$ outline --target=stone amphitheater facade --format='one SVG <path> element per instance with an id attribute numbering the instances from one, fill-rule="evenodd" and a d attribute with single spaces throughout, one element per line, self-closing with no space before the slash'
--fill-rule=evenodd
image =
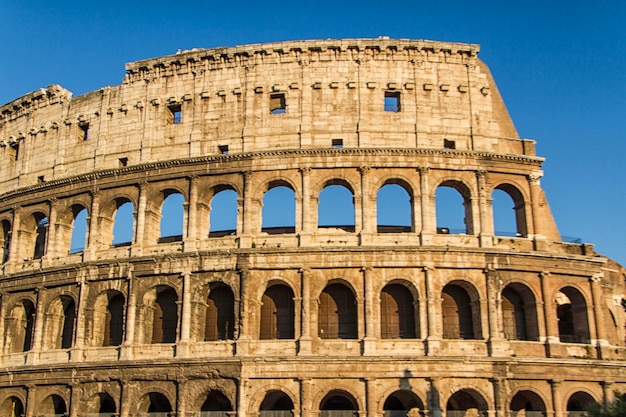
<path id="1" fill-rule="evenodd" d="M 197 49 L 127 64 L 123 83 L 78 96 L 55 84 L 0 106 L 0 238 L 2 243 L 0 327 L 0 415 L 279 417 L 349 417 L 575 416 L 593 402 L 611 401 L 615 390 L 626 391 L 624 267 L 594 252 L 592 244 L 565 242 L 559 234 L 540 183 L 543 158 L 536 156 L 534 140 L 520 139 L 486 65 L 478 59 L 478 45 L 383 38 L 287 42 L 216 49 Z M 450 191 L 462 200 L 461 231 L 437 223 L 438 192 Z M 494 229 L 493 193 L 502 192 L 512 200 L 513 234 L 502 234 Z M 401 190 L 395 206 L 409 213 L 409 223 L 380 224 L 385 189 Z M 321 206 L 349 215 L 350 221 L 325 221 Z M 269 224 L 268 206 L 280 211 L 276 222 Z M 277 189 L 288 199 L 268 202 Z"/>

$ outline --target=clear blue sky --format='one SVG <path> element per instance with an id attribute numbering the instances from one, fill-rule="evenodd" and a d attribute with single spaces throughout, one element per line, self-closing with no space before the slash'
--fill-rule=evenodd
<path id="1" fill-rule="evenodd" d="M 595 243 L 599 252 L 626 265 L 626 169 L 623 164 L 626 147 L 626 2 L 617 0 L 597 2 L 575 0 L 475 1 L 356 1 L 274 2 L 246 1 L 215 2 L 207 1 L 27 1 L 0 0 L 0 38 L 2 42 L 0 72 L 0 105 L 51 83 L 60 84 L 77 95 L 108 85 L 118 85 L 124 77 L 124 63 L 174 53 L 179 49 L 202 48 L 286 40 L 389 36 L 393 38 L 425 39 L 481 44 L 480 56 L 490 67 L 521 137 L 536 139 L 538 154 L 547 158 L 542 183 L 562 235 L 581 237 L 586 242 Z"/>

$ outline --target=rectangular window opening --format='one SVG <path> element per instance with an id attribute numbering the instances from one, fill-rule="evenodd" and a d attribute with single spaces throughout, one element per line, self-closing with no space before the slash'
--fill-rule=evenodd
<path id="1" fill-rule="evenodd" d="M 386 91 L 384 99 L 384 112 L 400 112 L 401 107 L 400 106 L 400 92 L 390 91 Z"/>
<path id="2" fill-rule="evenodd" d="M 284 93 L 277 94 L 270 94 L 270 114 L 282 114 L 286 113 L 286 102 Z"/>
<path id="3" fill-rule="evenodd" d="M 81 141 L 87 141 L 89 137 L 89 124 L 87 123 L 82 123 L 78 125 L 79 130 L 78 131 L 78 139 Z"/>
<path id="4" fill-rule="evenodd" d="M 170 116 L 169 120 L 171 124 L 181 124 L 182 122 L 182 109 L 180 104 L 176 104 L 168 106 L 168 108 L 170 112 Z"/>
<path id="5" fill-rule="evenodd" d="M 38 176 L 38 183 L 44 183 L 45 181 L 45 177 L 43 176 Z"/>
<path id="6" fill-rule="evenodd" d="M 229 146 L 227 145 L 219 145 L 218 148 L 220 153 L 224 155 L 228 155 L 229 153 Z"/>
<path id="7" fill-rule="evenodd" d="M 119 166 L 122 167 L 126 167 L 128 163 L 128 158 L 124 157 L 125 158 L 119 158 Z"/>
<path id="8" fill-rule="evenodd" d="M 332 139 L 332 148 L 343 148 L 343 139 L 339 138 L 337 139 Z"/>
<path id="9" fill-rule="evenodd" d="M 449 140 L 444 138 L 444 149 L 452 150 L 456 149 L 455 141 Z"/>
<path id="10" fill-rule="evenodd" d="M 10 145 L 10 147 L 13 153 L 13 158 L 11 158 L 15 161 L 17 161 L 19 157 L 19 143 L 14 143 Z"/>

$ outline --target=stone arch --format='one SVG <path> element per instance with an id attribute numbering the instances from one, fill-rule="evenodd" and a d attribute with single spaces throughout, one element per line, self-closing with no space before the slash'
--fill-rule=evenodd
<path id="1" fill-rule="evenodd" d="M 415 393 L 408 389 L 399 389 L 388 395 L 383 404 L 383 413 L 384 417 L 418 417 L 423 414 L 421 412 L 425 408 L 423 402 Z"/>
<path id="2" fill-rule="evenodd" d="M 0 222 L 0 247 L 2 248 L 2 252 L 0 255 L 0 264 L 6 263 L 10 258 L 10 250 L 12 234 L 12 225 L 10 219 L 2 219 Z"/>
<path id="3" fill-rule="evenodd" d="M 414 195 L 412 186 L 403 179 L 391 178 L 385 181 L 378 190 L 376 196 L 376 207 L 377 229 L 378 233 L 391 232 L 410 232 L 414 231 L 415 221 L 413 216 L 414 210 L 413 206 L 414 202 Z"/>
<path id="4" fill-rule="evenodd" d="M 35 312 L 36 314 L 35 304 L 30 298 L 23 298 L 14 304 L 5 320 L 5 351 L 12 353 L 25 352 L 31 350 L 33 346 Z"/>
<path id="5" fill-rule="evenodd" d="M 220 184 L 212 187 L 209 202 L 209 237 L 220 237 L 229 235 L 233 235 L 237 233 L 237 225 L 239 214 L 238 200 L 240 194 L 235 186 L 231 184 Z"/>
<path id="6" fill-rule="evenodd" d="M 95 414 L 105 413 L 109 415 L 113 415 L 117 413 L 118 409 L 116 402 L 110 394 L 106 392 L 98 392 L 90 397 L 87 404 L 87 412 Z"/>
<path id="7" fill-rule="evenodd" d="M 293 416 L 294 402 L 292 398 L 282 390 L 272 389 L 267 391 L 259 407 L 259 417 L 289 417 Z"/>
<path id="8" fill-rule="evenodd" d="M 392 281 L 386 285 L 381 291 L 380 298 L 380 312 L 381 334 L 381 339 L 409 339 L 419 337 L 419 321 L 415 314 L 420 310 L 417 308 L 417 300 L 414 293 L 406 283 L 402 281 Z"/>
<path id="9" fill-rule="evenodd" d="M 332 179 L 325 182 L 318 195 L 318 228 L 335 228 L 354 233 L 356 220 L 354 198 L 355 194 L 354 189 L 350 183 L 343 179 Z"/>
<path id="10" fill-rule="evenodd" d="M 494 223 L 494 234 L 504 236 L 526 237 L 528 233 L 526 214 L 526 199 L 518 187 L 509 183 L 501 183 L 494 187 L 492 193 L 492 216 Z M 513 215 L 506 213 L 504 205 L 512 202 Z M 507 225 L 512 224 L 515 230 L 503 230 L 508 227 L 498 227 L 502 224 Z M 505 200 L 503 204 L 498 200 Z M 508 200 L 504 196 L 508 196 Z"/>
<path id="11" fill-rule="evenodd" d="M 67 413 L 67 403 L 65 399 L 59 395 L 55 394 L 51 394 L 44 398 L 37 408 L 39 413 L 43 415 L 62 415 Z"/>
<path id="12" fill-rule="evenodd" d="M 263 194 L 262 212 L 261 216 L 262 220 L 261 231 L 270 234 L 295 233 L 296 223 L 296 189 L 289 181 L 282 179 L 278 179 L 266 183 L 266 190 Z"/>
<path id="13" fill-rule="evenodd" d="M 54 248 L 59 254 L 76 253 L 83 252 L 87 242 L 87 235 L 88 229 L 87 220 L 89 215 L 87 207 L 79 203 L 71 205 L 64 214 L 59 216 L 59 220 L 56 231 L 57 237 L 55 240 L 58 247 Z"/>
<path id="14" fill-rule="evenodd" d="M 40 259 L 46 254 L 48 245 L 49 219 L 47 214 L 41 211 L 36 211 L 24 218 L 21 230 L 20 239 L 20 245 L 25 256 L 25 258 Z"/>
<path id="15" fill-rule="evenodd" d="M 0 405 L 0 415 L 8 417 L 22 417 L 25 413 L 25 400 L 16 395 L 11 395 L 4 400 Z"/>
<path id="16" fill-rule="evenodd" d="M 45 330 L 43 338 L 43 347 L 49 349 L 68 349 L 72 347 L 74 342 L 74 333 L 76 321 L 76 304 L 74 299 L 71 295 L 64 294 L 54 299 L 49 305 L 46 313 L 45 322 Z"/>
<path id="17" fill-rule="evenodd" d="M 587 308 L 587 302 L 581 291 L 572 286 L 565 286 L 558 291 L 555 296 L 556 312 L 558 322 L 559 338 L 561 342 L 572 343 L 590 343 L 590 335 L 589 322 Z"/>
<path id="18" fill-rule="evenodd" d="M 546 403 L 542 397 L 533 390 L 519 390 L 511 399 L 509 408 L 511 417 L 542 417 L 546 415 Z"/>
<path id="19" fill-rule="evenodd" d="M 534 294 L 530 288 L 524 284 L 516 282 L 510 282 L 503 290 L 501 296 L 501 304 L 502 326 L 505 338 L 509 340 L 520 340 L 539 341 L 539 336 L 537 302 Z"/>
<path id="20" fill-rule="evenodd" d="M 229 412 L 233 411 L 233 407 L 231 402 L 229 398 L 220 391 L 215 389 L 211 389 L 206 393 L 205 398 L 200 407 L 200 412 L 211 412 L 211 417 L 227 417 Z"/>
<path id="21" fill-rule="evenodd" d="M 342 389 L 333 389 L 324 396 L 320 402 L 319 408 L 320 412 L 320 417 L 358 417 L 359 405 L 354 395 L 347 391 Z"/>
<path id="22" fill-rule="evenodd" d="M 136 222 L 135 215 L 136 206 L 133 201 L 127 198 L 120 197 L 114 200 L 115 206 L 115 210 L 112 218 L 113 222 L 112 227 L 112 236 L 110 240 L 112 246 L 117 247 L 131 245 L 135 237 L 135 226 Z"/>
<path id="23" fill-rule="evenodd" d="M 474 389 L 466 388 L 455 392 L 448 398 L 446 405 L 446 417 L 475 417 L 479 416 L 483 417 L 487 417 L 488 404 L 482 395 Z"/>
<path id="24" fill-rule="evenodd" d="M 235 299 L 234 294 L 230 286 L 221 282 L 213 282 L 209 284 L 209 290 L 206 301 L 204 336 L 204 341 L 230 340 L 234 339 L 235 321 Z"/>
<path id="25" fill-rule="evenodd" d="M 584 391 L 577 391 L 572 394 L 568 398 L 566 406 L 567 416 L 570 417 L 583 417 L 587 415 L 587 411 L 589 407 L 593 404 L 597 402 L 592 395 Z"/>
<path id="26" fill-rule="evenodd" d="M 92 344 L 95 346 L 118 346 L 122 344 L 124 339 L 125 311 L 126 302 L 124 294 L 116 290 L 108 290 L 99 294 L 95 300 L 93 310 L 93 327 Z"/>
<path id="27" fill-rule="evenodd" d="M 441 182 L 434 190 L 433 201 L 435 201 L 434 213 L 436 213 L 437 232 L 441 234 L 474 234 L 473 217 L 471 201 L 472 198 L 471 189 L 465 182 L 457 179 L 449 179 Z M 456 206 L 460 203 L 462 207 Z"/>
<path id="28" fill-rule="evenodd" d="M 482 339 L 480 305 L 478 293 L 473 285 L 466 281 L 455 280 L 448 283 L 442 290 L 442 307 L 443 339 Z"/>
<path id="29" fill-rule="evenodd" d="M 260 324 L 259 339 L 293 339 L 295 336 L 295 316 L 294 293 L 290 286 L 280 282 L 270 283 L 262 296 L 260 310 Z"/>
<path id="30" fill-rule="evenodd" d="M 319 296 L 318 315 L 318 336 L 323 339 L 354 339 L 358 338 L 358 317 L 355 292 L 351 287 L 342 282 L 334 281 L 330 281 L 322 291 Z"/>
<path id="31" fill-rule="evenodd" d="M 162 412 L 165 413 L 173 411 L 172 402 L 168 396 L 161 392 L 156 391 L 152 391 L 143 395 L 138 402 L 138 406 L 137 413 L 158 413 Z"/>
<path id="32" fill-rule="evenodd" d="M 149 289 L 143 296 L 143 305 L 139 320 L 139 329 L 143 329 L 144 343 L 158 344 L 163 343 L 175 343 L 178 331 L 178 295 L 175 289 L 168 285 L 158 285 Z"/>

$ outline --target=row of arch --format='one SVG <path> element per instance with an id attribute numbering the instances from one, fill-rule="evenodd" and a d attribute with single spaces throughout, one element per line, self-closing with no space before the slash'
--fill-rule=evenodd
<path id="1" fill-rule="evenodd" d="M 132 195 L 116 196 L 96 207 L 88 198 L 68 203 L 50 219 L 52 209 L 42 206 L 16 219 L 8 213 L 0 216 L 0 234 L 3 263 L 8 261 L 14 252 L 18 252 L 18 259 L 39 259 L 52 250 L 59 255 L 83 252 L 88 245 L 111 247 L 130 245 L 140 241 L 136 233 L 141 222 L 142 234 L 159 243 L 181 240 L 192 233 L 209 238 L 240 234 L 253 229 L 244 224 L 245 200 L 242 191 L 232 184 L 220 184 L 211 189 L 207 203 L 196 202 L 196 211 L 205 211 L 206 217 L 197 218 L 191 213 L 188 191 L 177 188 L 165 188 L 154 193 L 144 207 Z M 259 208 L 258 232 L 270 234 L 290 234 L 302 229 L 307 220 L 303 218 L 301 198 L 292 184 L 284 180 L 275 180 L 266 184 L 267 189 L 258 201 Z M 447 180 L 438 185 L 432 197 L 434 201 L 432 209 L 436 219 L 432 233 L 456 234 L 475 234 L 479 231 L 475 224 L 473 210 L 480 210 L 472 202 L 472 194 L 468 185 L 461 181 Z M 373 231 L 380 233 L 391 233 L 416 232 L 416 207 L 413 189 L 404 179 L 388 179 L 376 192 L 376 219 Z M 326 182 L 317 197 L 317 228 L 337 228 L 354 233 L 360 209 L 356 203 L 355 188 L 345 180 L 334 179 Z M 526 200 L 519 189 L 512 184 L 504 183 L 494 186 L 490 200 L 492 204 L 491 217 L 494 221 L 492 234 L 522 237 L 527 236 Z M 19 245 L 13 242 L 15 236 L 19 237 Z"/>
<path id="2" fill-rule="evenodd" d="M 182 298 L 173 286 L 162 284 L 151 287 L 138 296 L 139 304 L 134 335 L 130 335 L 128 319 L 128 301 L 121 291 L 111 289 L 100 293 L 81 319 L 87 328 L 85 344 L 96 347 L 118 346 L 129 340 L 144 344 L 175 343 L 180 340 Z M 235 340 L 240 331 L 260 340 L 293 339 L 298 337 L 295 291 L 285 282 L 272 281 L 267 286 L 260 300 L 251 303 L 260 320 L 250 324 L 258 329 L 242 329 L 239 312 L 241 307 L 236 294 L 230 286 L 222 282 L 210 282 L 206 298 L 200 303 L 196 303 L 191 319 L 196 327 L 191 338 L 197 341 Z M 41 349 L 67 349 L 75 346 L 77 321 L 77 303 L 71 294 L 64 294 L 52 300 L 39 316 L 34 299 L 24 297 L 6 307 L 4 348 L 7 353 L 25 352 L 34 348 L 36 319 L 43 319 Z M 344 280 L 332 280 L 315 296 L 317 311 L 310 324 L 320 339 L 359 339 L 359 299 L 353 287 Z M 416 289 L 410 282 L 397 279 L 385 285 L 376 297 L 379 304 L 379 335 L 374 336 L 383 339 L 421 339 L 429 330 L 421 328 L 420 305 L 424 300 L 420 299 Z M 477 289 L 470 282 L 455 280 L 444 286 L 439 297 L 438 312 L 426 311 L 426 314 L 441 314 L 441 337 L 445 339 L 485 339 L 481 317 L 483 313 Z M 508 340 L 539 341 L 540 335 L 538 301 L 530 287 L 516 282 L 507 285 L 500 293 L 499 307 L 501 336 Z M 585 298 L 579 290 L 571 286 L 564 286 L 557 292 L 552 304 L 556 310 L 548 313 L 556 316 L 560 341 L 570 343 L 590 343 L 589 312 Z"/>
<path id="3" fill-rule="evenodd" d="M 447 401 L 444 409 L 445 417 L 470 417 L 487 416 L 490 406 L 480 393 L 473 389 L 462 389 L 453 393 Z M 425 415 L 425 402 L 417 395 L 409 389 L 400 389 L 387 396 L 383 403 L 381 411 L 385 417 L 419 417 Z M 358 417 L 360 409 L 358 397 L 343 389 L 334 389 L 327 393 L 319 403 L 318 408 L 320 417 Z M 540 417 L 548 415 L 549 408 L 539 394 L 530 390 L 520 390 L 512 396 L 508 406 L 509 415 L 513 417 L 530 416 Z M 296 400 L 280 389 L 272 389 L 267 391 L 258 409 L 259 417 L 291 417 L 301 414 L 295 410 Z M 176 402 L 161 391 L 154 391 L 145 393 L 140 399 L 132 412 L 140 416 L 158 416 L 176 411 Z M 201 405 L 197 411 L 197 417 L 222 417 L 233 416 L 236 409 L 230 399 L 219 390 L 211 390 L 198 401 Z M 108 392 L 99 392 L 91 397 L 86 410 L 80 411 L 105 416 L 119 415 L 119 405 Z M 39 413 L 43 415 L 68 415 L 68 402 L 61 395 L 52 394 L 44 398 L 38 406 Z M 568 398 L 566 409 L 569 416 L 581 416 L 596 400 L 587 392 L 577 391 Z M 12 417 L 23 416 L 25 411 L 24 401 L 16 396 L 9 396 L 0 405 L 0 413 Z M 430 410 L 430 414 L 437 414 Z"/>

